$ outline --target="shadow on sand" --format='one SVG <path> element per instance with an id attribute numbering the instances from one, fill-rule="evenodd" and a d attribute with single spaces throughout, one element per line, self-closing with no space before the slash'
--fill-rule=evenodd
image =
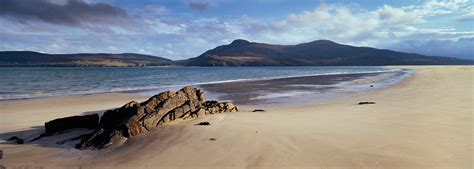
<path id="1" fill-rule="evenodd" d="M 63 148 L 68 149 L 72 148 L 81 141 L 81 137 L 91 133 L 95 130 L 87 129 L 82 129 L 82 128 L 66 130 L 64 131 L 55 133 L 51 135 L 45 135 L 45 130 L 44 126 L 33 126 L 26 130 L 25 130 L 0 133 L 0 145 L 8 145 L 6 144 L 15 145 L 19 144 L 14 140 L 10 140 L 13 136 L 23 140 L 23 144 L 35 144 L 44 147 L 59 148 Z M 88 115 L 97 113 L 100 117 L 107 110 L 102 110 L 98 111 L 90 111 L 81 113 L 80 115 Z M 61 116 L 56 118 L 62 118 Z M 49 120 L 54 120 L 53 118 Z"/>

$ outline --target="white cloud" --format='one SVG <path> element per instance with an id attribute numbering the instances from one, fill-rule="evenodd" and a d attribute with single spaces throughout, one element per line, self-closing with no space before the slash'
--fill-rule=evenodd
<path id="1" fill-rule="evenodd" d="M 158 19 L 150 19 L 152 20 L 147 20 L 144 22 L 148 23 L 150 28 L 155 32 L 152 33 L 163 34 L 178 34 L 183 33 L 184 30 L 186 26 L 185 24 L 170 24 L 165 22 L 167 21 L 163 21 Z"/>
<path id="2" fill-rule="evenodd" d="M 234 38 L 247 38 L 253 41 L 284 44 L 291 44 L 305 42 L 320 39 L 327 39 L 354 45 L 371 46 L 386 46 L 386 44 L 420 38 L 431 39 L 441 39 L 454 40 L 465 37 L 474 37 L 473 31 L 459 31 L 448 25 L 437 25 L 426 28 L 418 28 L 418 24 L 428 24 L 438 18 L 432 18 L 436 16 L 455 15 L 472 15 L 468 12 L 473 10 L 473 3 L 469 1 L 430 1 L 418 6 L 396 7 L 384 5 L 372 11 L 360 9 L 355 5 L 327 4 L 320 5 L 313 10 L 290 14 L 284 20 L 270 21 L 268 22 L 246 16 L 246 15 L 236 19 L 229 24 L 233 28 L 227 29 L 240 36 Z"/>
<path id="3" fill-rule="evenodd" d="M 383 7 L 375 11 L 378 15 L 381 21 L 385 23 L 386 24 L 403 24 L 418 23 L 423 21 L 422 17 L 409 12 L 405 12 L 405 10 L 401 8 L 398 8 L 392 7 L 388 5 L 384 5 Z"/>
<path id="4" fill-rule="evenodd" d="M 422 17 L 430 17 L 455 13 L 466 13 L 465 9 L 472 8 L 473 3 L 468 0 L 454 0 L 442 1 L 432 0 L 418 6 L 409 6 L 403 7 L 401 8 L 407 11 L 410 11 L 411 14 L 414 15 Z"/>

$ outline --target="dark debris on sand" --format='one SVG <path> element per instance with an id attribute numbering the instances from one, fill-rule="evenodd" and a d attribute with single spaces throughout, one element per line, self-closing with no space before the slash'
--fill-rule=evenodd
<path id="1" fill-rule="evenodd" d="M 363 102 L 359 102 L 358 105 L 372 104 L 375 104 L 375 102 L 371 102 L 365 101 Z"/>
<path id="2" fill-rule="evenodd" d="M 206 121 L 198 123 L 195 125 L 210 125 L 210 123 Z"/>

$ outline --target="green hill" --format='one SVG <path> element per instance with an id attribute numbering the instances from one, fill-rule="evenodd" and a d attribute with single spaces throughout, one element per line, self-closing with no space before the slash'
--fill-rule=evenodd
<path id="1" fill-rule="evenodd" d="M 54 66 L 63 67 L 69 66 L 72 67 L 118 67 L 141 66 L 156 66 L 169 65 L 173 62 L 169 59 L 154 56 L 130 53 L 117 54 L 97 53 L 89 53 L 67 54 L 48 54 L 29 51 L 5 51 L 0 53 L 0 66 L 9 66 L 47 66 L 56 67 Z"/>
<path id="2" fill-rule="evenodd" d="M 340 44 L 327 40 L 319 40 L 311 42 L 294 45 L 276 45 L 251 42 L 244 40 L 238 39 L 227 45 L 220 46 L 206 52 L 195 58 L 187 60 L 181 62 L 186 65 L 191 66 L 374 66 L 397 65 L 449 65 L 474 64 L 474 61 L 445 57 L 426 56 L 412 53 L 406 53 L 367 47 L 358 47 Z"/>

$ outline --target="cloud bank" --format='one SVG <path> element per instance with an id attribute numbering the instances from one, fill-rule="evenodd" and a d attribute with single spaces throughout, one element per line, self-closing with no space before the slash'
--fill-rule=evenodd
<path id="1" fill-rule="evenodd" d="M 386 47 L 388 48 L 401 51 L 416 53 L 422 53 L 427 55 L 436 56 L 442 56 L 455 57 L 474 60 L 474 38 L 462 38 L 458 40 L 409 40 L 400 42 Z"/>
<path id="2" fill-rule="evenodd" d="M 228 43 L 235 39 L 241 38 L 259 42 L 278 44 L 293 44 L 322 39 L 328 39 L 341 43 L 359 46 L 369 46 L 430 55 L 472 58 L 472 40 L 474 36 L 474 30 L 464 25 L 473 25 L 472 14 L 474 10 L 473 2 L 464 0 L 448 1 L 429 1 L 416 5 L 394 6 L 387 4 L 368 10 L 356 4 L 323 3 L 314 7 L 313 9 L 290 13 L 278 18 L 262 18 L 245 14 L 232 17 L 224 17 L 209 15 L 210 9 L 224 8 L 229 1 L 183 1 L 180 8 L 174 8 L 160 4 L 150 4 L 128 11 L 116 5 L 107 3 L 89 3 L 77 0 L 60 3 L 49 1 L 25 0 L 0 0 L 0 35 L 1 39 L 0 50 L 33 50 L 54 53 L 97 52 L 132 52 L 149 54 L 177 59 L 183 59 L 196 56 L 216 46 Z"/>
<path id="3" fill-rule="evenodd" d="M 0 16 L 7 17 L 22 22 L 41 21 L 53 24 L 72 26 L 80 26 L 86 24 L 120 24 L 120 21 L 128 18 L 127 12 L 120 8 L 104 3 L 89 4 L 81 1 L 76 1 L 74 0 L 68 1 L 64 4 L 58 4 L 43 0 L 2 0 L 0 7 Z"/>

